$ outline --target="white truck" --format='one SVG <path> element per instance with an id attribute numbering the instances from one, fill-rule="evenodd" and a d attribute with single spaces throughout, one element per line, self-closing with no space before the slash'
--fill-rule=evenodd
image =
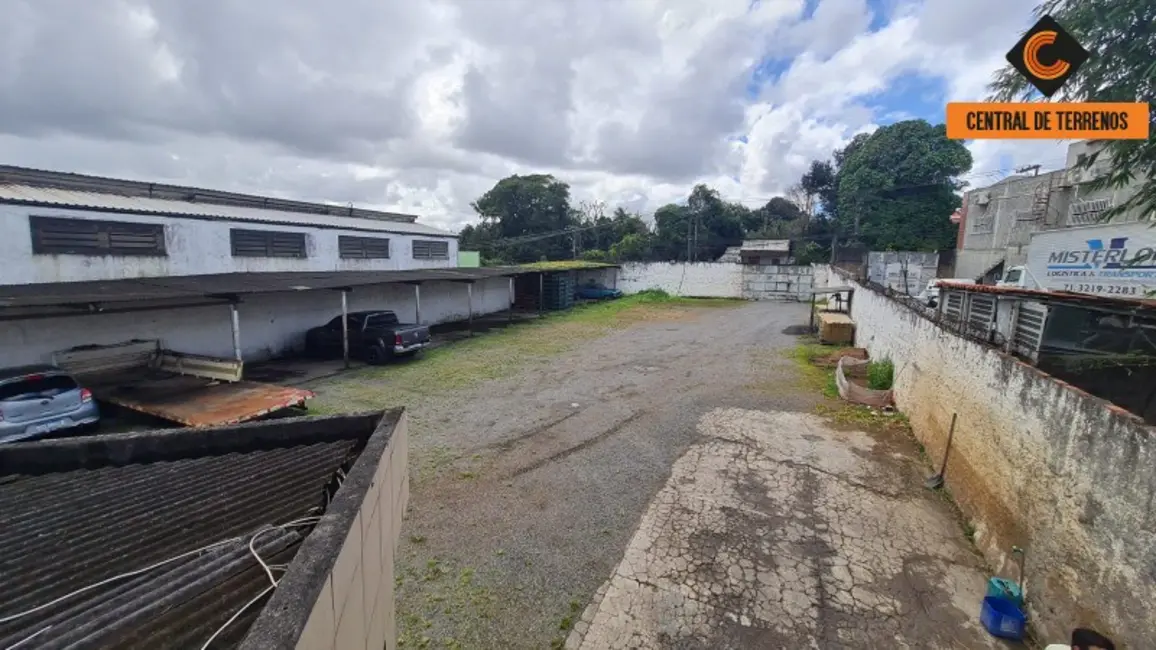
<path id="1" fill-rule="evenodd" d="M 1122 224 L 1109 224 L 1045 231 L 1032 234 L 1025 265 L 1009 268 L 997 285 L 1051 291 L 1061 291 L 1124 298 L 1143 298 L 1156 292 L 1156 221 Z"/>

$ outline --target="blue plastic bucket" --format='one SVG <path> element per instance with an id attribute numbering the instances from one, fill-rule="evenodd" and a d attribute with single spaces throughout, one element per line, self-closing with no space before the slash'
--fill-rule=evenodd
<path id="1" fill-rule="evenodd" d="M 1025 637 L 1026 617 L 1015 603 L 1005 598 L 991 597 L 985 597 L 981 606 L 980 619 L 982 624 L 989 633 L 997 637 L 1014 640 L 1021 640 Z"/>

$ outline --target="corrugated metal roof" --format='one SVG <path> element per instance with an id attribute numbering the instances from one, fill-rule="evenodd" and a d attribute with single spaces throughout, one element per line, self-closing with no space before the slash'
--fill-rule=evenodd
<path id="1" fill-rule="evenodd" d="M 1009 297 L 1016 297 L 1045 302 L 1079 303 L 1085 306 L 1098 306 L 1106 309 L 1125 310 L 1139 309 L 1148 310 L 1156 309 L 1156 300 L 1107 296 L 1058 291 L 1051 291 L 1013 287 L 962 283 L 943 280 L 936 283 L 942 289 L 1002 295 Z"/>
<path id="2" fill-rule="evenodd" d="M 790 240 L 743 240 L 741 248 L 743 252 L 751 251 L 766 252 L 789 252 L 790 248 Z"/>
<path id="3" fill-rule="evenodd" d="M 149 215 L 187 217 L 220 220 L 230 220 L 290 226 L 340 228 L 391 233 L 451 237 L 458 235 L 418 223 L 326 214 L 321 214 L 191 201 L 123 195 L 110 192 L 98 192 L 11 183 L 0 183 L 0 202 L 83 210 Z"/>
<path id="4" fill-rule="evenodd" d="M 0 647 L 9 647 L 36 635 L 27 647 L 128 648 L 199 647 L 239 609 L 271 585 L 249 550 L 250 537 L 265 526 L 288 523 L 315 512 L 327 503 L 326 491 L 339 467 L 347 466 L 374 432 L 374 420 L 362 415 L 295 421 L 275 421 L 226 429 L 166 431 L 11 445 L 0 448 L 0 511 L 5 512 L 5 525 L 0 528 L 0 571 L 6 588 L 0 591 L 0 620 L 25 612 L 30 612 L 0 625 Z M 267 563 L 289 565 L 309 528 L 296 528 L 266 533 L 252 543 Z M 214 648 L 236 647 L 264 606 L 251 607 L 214 641 Z M 214 547 L 153 569 L 104 584 L 99 583 L 219 543 Z M 65 601 L 44 606 L 71 593 Z"/>
<path id="5" fill-rule="evenodd" d="M 394 271 L 275 272 L 263 273 L 235 273 L 124 279 L 80 282 L 0 285 L 0 307 L 43 307 L 186 299 L 200 299 L 208 296 L 237 295 L 349 288 L 404 282 L 453 281 L 475 281 L 495 277 L 520 275 L 537 271 L 519 267 L 482 267 L 465 269 L 454 268 Z"/>

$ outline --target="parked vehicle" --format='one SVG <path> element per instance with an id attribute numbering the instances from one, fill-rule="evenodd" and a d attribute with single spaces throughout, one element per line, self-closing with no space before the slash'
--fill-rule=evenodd
<path id="1" fill-rule="evenodd" d="M 100 414 L 91 392 L 82 386 L 70 375 L 57 367 L 48 365 L 38 365 L 0 369 L 0 443 L 34 439 L 65 430 L 95 426 L 99 422 Z"/>
<path id="2" fill-rule="evenodd" d="M 429 327 L 416 324 L 401 323 L 394 312 L 385 310 L 353 312 L 348 314 L 348 338 L 351 357 L 362 359 L 371 364 L 381 364 L 394 357 L 414 355 L 429 346 L 431 339 Z M 343 352 L 343 331 L 342 316 L 338 316 L 325 325 L 307 330 L 305 347 L 308 355 L 318 357 L 340 357 Z"/>
<path id="3" fill-rule="evenodd" d="M 599 300 L 620 298 L 623 294 L 620 290 L 608 288 L 602 285 L 592 282 L 585 285 L 581 285 L 576 288 L 575 293 L 576 297 L 580 299 L 591 300 Z"/>
<path id="4" fill-rule="evenodd" d="M 925 289 L 916 297 L 929 307 L 937 307 L 940 290 L 938 283 L 944 281 L 962 284 L 975 284 L 974 279 L 954 278 L 936 278 L 929 281 Z"/>
<path id="5" fill-rule="evenodd" d="M 1010 267 L 997 286 L 1060 291 L 1125 298 L 1143 298 L 1156 288 L 1156 230 L 1149 221 L 1132 223 L 1098 225 L 1043 231 L 1031 234 L 1026 265 Z"/>

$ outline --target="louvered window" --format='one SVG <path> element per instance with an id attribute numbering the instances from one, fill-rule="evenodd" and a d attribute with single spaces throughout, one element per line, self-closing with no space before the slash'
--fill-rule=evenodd
<path id="1" fill-rule="evenodd" d="M 339 247 L 339 257 L 347 259 L 388 259 L 390 255 L 390 240 L 385 238 L 347 236 L 341 235 L 338 239 Z"/>
<path id="2" fill-rule="evenodd" d="M 34 254 L 114 255 L 149 256 L 166 256 L 164 225 L 152 224 L 51 217 L 31 216 L 29 220 Z"/>
<path id="3" fill-rule="evenodd" d="M 448 242 L 443 241 L 425 240 L 413 240 L 412 258 L 416 260 L 425 259 L 448 259 L 449 255 L 449 251 Z"/>
<path id="4" fill-rule="evenodd" d="M 238 257 L 307 258 L 305 233 L 299 233 L 263 230 L 231 229 L 230 234 L 232 255 Z"/>

